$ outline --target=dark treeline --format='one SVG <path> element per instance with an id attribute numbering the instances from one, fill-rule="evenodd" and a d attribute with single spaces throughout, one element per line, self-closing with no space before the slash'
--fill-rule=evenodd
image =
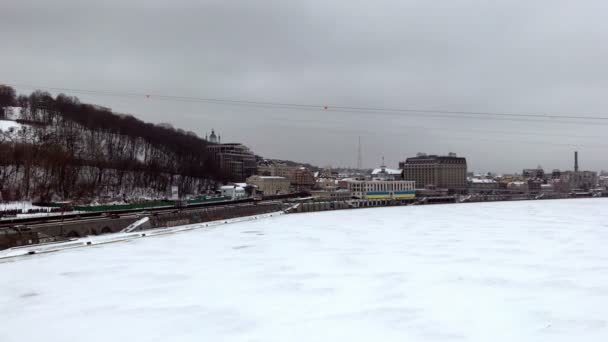
<path id="1" fill-rule="evenodd" d="M 177 185 L 182 193 L 201 193 L 214 181 L 222 177 L 206 147 L 207 142 L 194 134 L 165 125 L 146 123 L 130 115 L 114 114 L 110 109 L 80 102 L 77 98 L 60 94 L 55 97 L 46 92 L 36 91 L 29 95 L 19 95 L 10 87 L 0 85 L 0 118 L 11 118 L 21 124 L 21 128 L 0 134 L 0 199 L 5 200 L 29 199 L 46 201 L 56 199 L 96 199 L 145 196 L 162 197 L 172 185 Z"/>

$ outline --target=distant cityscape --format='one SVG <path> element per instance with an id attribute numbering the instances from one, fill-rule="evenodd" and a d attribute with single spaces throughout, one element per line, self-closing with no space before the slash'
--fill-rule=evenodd
<path id="1" fill-rule="evenodd" d="M 377 168 L 362 168 L 361 142 L 357 147 L 357 168 L 321 167 L 296 161 L 264 158 L 240 142 L 227 142 L 214 128 L 201 139 L 196 133 L 175 128 L 169 123 L 149 124 L 128 115 L 115 114 L 108 108 L 80 103 L 75 99 L 60 95 L 55 98 L 40 91 L 18 97 L 11 87 L 2 87 L 9 101 L 0 102 L 0 140 L 4 164 L 0 166 L 0 249 L 18 246 L 63 241 L 75 238 L 121 232 L 125 233 L 208 222 L 276 213 L 284 214 L 388 206 L 475 202 L 530 200 L 587 197 L 608 197 L 608 174 L 586 170 L 579 166 L 579 153 L 564 155 L 564 160 L 572 159 L 572 170 L 548 170 L 539 166 L 511 174 L 476 173 L 469 170 L 466 156 L 453 152 L 441 154 L 420 153 L 402 158 L 396 165 L 386 165 L 383 155 L 374 156 L 378 161 Z"/>
<path id="2" fill-rule="evenodd" d="M 308 167 L 300 165 L 289 165 L 285 162 L 258 157 L 247 147 L 238 143 L 221 143 L 219 136 L 213 130 L 207 138 L 210 144 L 208 148 L 221 168 L 226 171 L 235 182 L 221 187 L 221 195 L 230 197 L 265 196 L 302 192 L 309 193 L 312 198 L 332 200 L 349 200 L 354 199 L 384 201 L 388 200 L 405 202 L 417 199 L 460 196 L 471 201 L 520 199 L 529 198 L 557 198 L 605 195 L 608 184 L 608 173 L 583 170 L 579 168 L 578 151 L 573 151 L 573 170 L 546 170 L 541 167 L 523 169 L 521 173 L 505 174 L 478 174 L 468 170 L 466 157 L 460 156 L 453 152 L 442 155 L 419 153 L 398 163 L 397 168 L 390 168 L 384 164 L 383 160 L 377 168 L 368 170 L 362 169 L 340 169 Z"/>

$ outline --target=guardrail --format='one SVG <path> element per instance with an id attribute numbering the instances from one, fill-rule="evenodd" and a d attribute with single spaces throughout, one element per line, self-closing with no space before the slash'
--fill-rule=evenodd
<path id="1" fill-rule="evenodd" d="M 209 222 L 192 224 L 176 227 L 166 227 L 128 233 L 118 233 L 100 236 L 90 236 L 58 243 L 52 243 L 15 247 L 0 251 L 0 259 L 13 258 L 23 256 L 54 252 L 71 249 L 131 240 L 147 237 L 178 233 L 198 229 L 212 228 L 217 226 L 239 222 L 255 220 L 283 215 L 284 211 L 277 211 L 256 215 L 220 220 Z"/>

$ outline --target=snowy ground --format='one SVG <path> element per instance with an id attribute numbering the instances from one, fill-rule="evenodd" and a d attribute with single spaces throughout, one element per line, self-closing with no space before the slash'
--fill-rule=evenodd
<path id="1" fill-rule="evenodd" d="M 571 200 L 507 202 L 400 207 L 286 215 L 281 217 L 222 226 L 208 232 L 203 230 L 14 259 L 0 263 L 0 341 L 377 341 L 608 341 L 608 199 L 579 199 Z"/>
<path id="2" fill-rule="evenodd" d="M 22 125 L 14 121 L 6 120 L 0 120 L 0 131 L 8 131 L 12 128 L 17 129 L 19 129 L 21 126 Z"/>
<path id="3" fill-rule="evenodd" d="M 24 210 L 36 208 L 38 208 L 31 203 L 32 202 L 24 201 L 22 201 L 18 202 L 0 202 L 0 211 L 5 210 L 9 210 L 20 209 Z"/>
<path id="4" fill-rule="evenodd" d="M 48 212 L 32 213 L 28 213 L 29 210 L 34 210 L 43 209 L 49 211 L 54 208 L 50 207 L 35 206 L 31 202 L 27 201 L 21 201 L 17 202 L 0 202 L 0 211 L 20 209 L 25 213 L 15 215 L 18 218 L 47 217 L 48 216 L 58 216 L 62 215 L 62 212 Z M 15 217 L 1 217 L 0 221 L 13 219 Z M 67 212 L 63 213 L 63 214 L 72 213 L 79 213 L 74 211 L 72 212 Z"/>

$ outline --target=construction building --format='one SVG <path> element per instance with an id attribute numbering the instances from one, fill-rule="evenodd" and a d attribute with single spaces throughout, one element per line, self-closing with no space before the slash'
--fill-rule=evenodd
<path id="1" fill-rule="evenodd" d="M 212 155 L 215 162 L 220 168 L 222 172 L 229 180 L 241 182 L 245 180 L 248 177 L 256 173 L 256 159 L 254 153 L 248 148 L 246 146 L 239 143 L 232 143 L 220 144 L 220 138 L 216 136 L 213 130 L 211 134 L 208 138 L 209 143 L 207 149 Z"/>

